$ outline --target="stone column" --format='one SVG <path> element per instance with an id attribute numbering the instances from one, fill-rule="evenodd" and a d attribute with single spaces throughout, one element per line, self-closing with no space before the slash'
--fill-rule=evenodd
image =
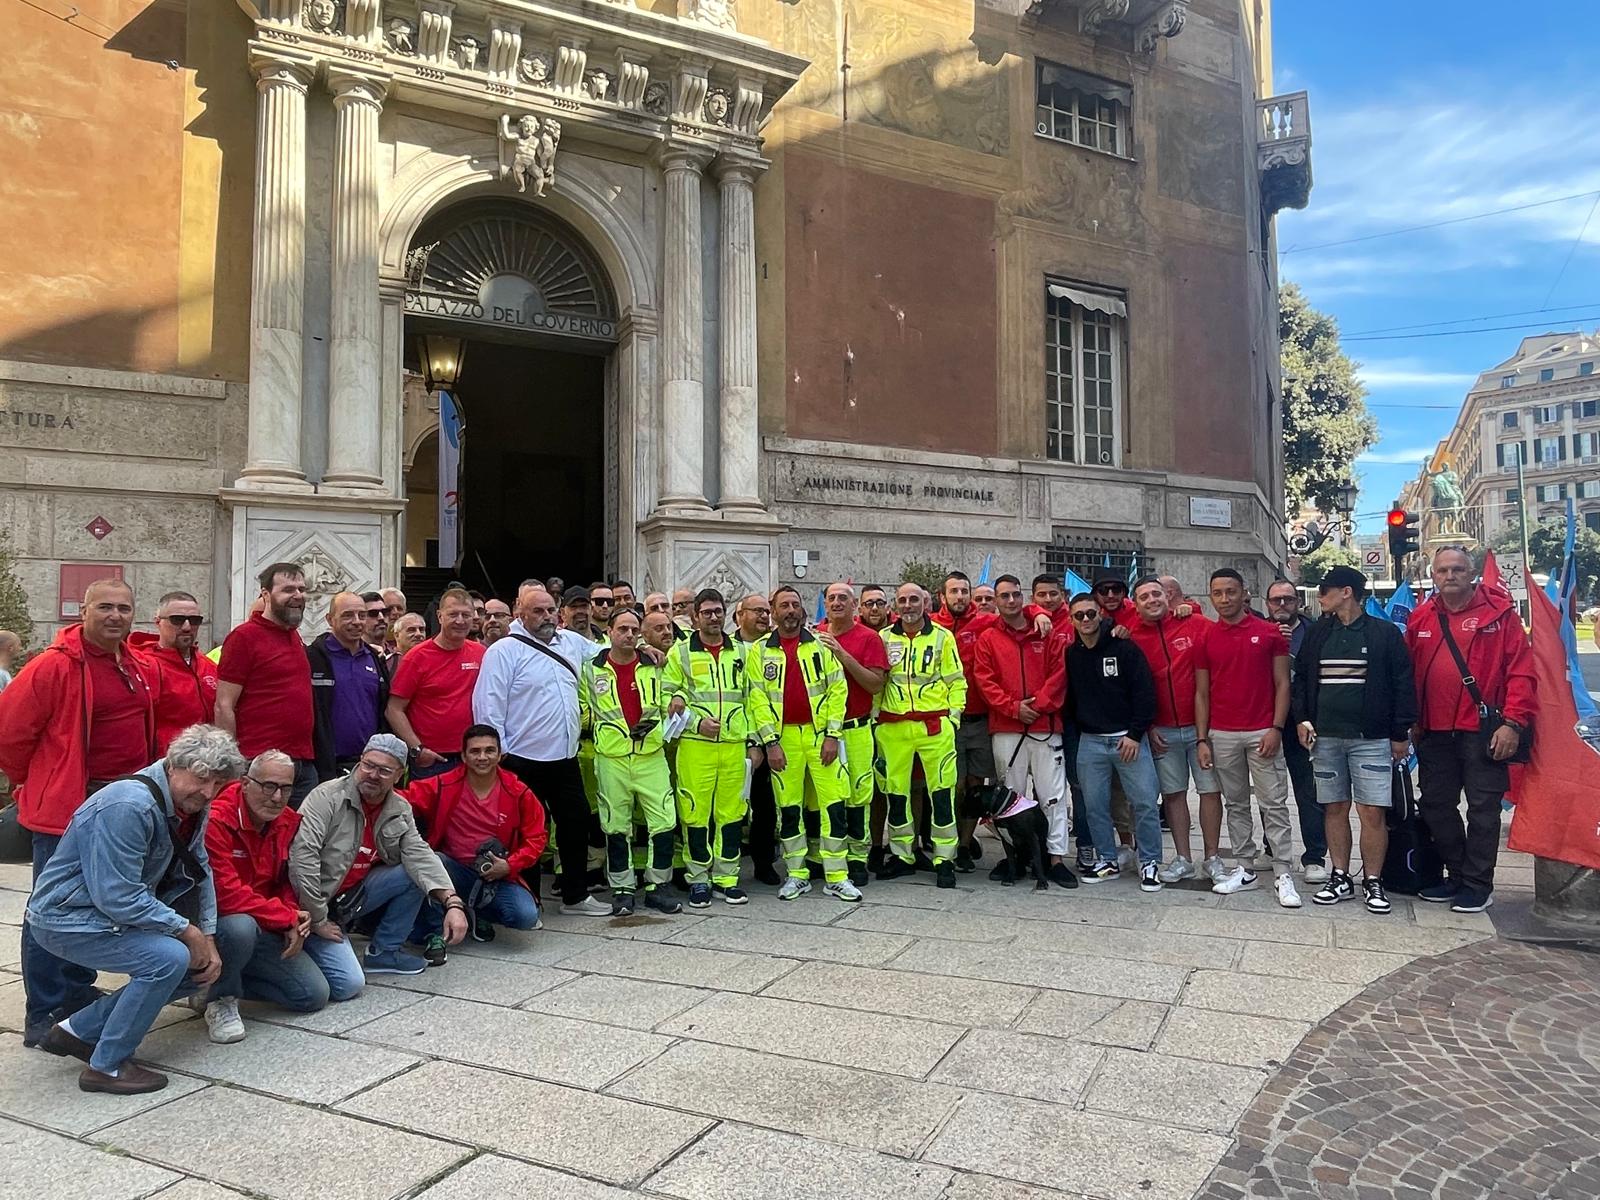
<path id="1" fill-rule="evenodd" d="M 381 437 L 381 363 L 378 261 L 379 207 L 377 189 L 378 120 L 387 85 L 380 79 L 335 67 L 328 76 L 336 115 L 331 246 L 331 329 L 327 467 L 323 480 L 325 489 L 366 492 L 382 490 Z"/>
<path id="2" fill-rule="evenodd" d="M 727 158 L 717 161 L 721 216 L 719 265 L 720 271 L 720 509 L 763 510 L 759 495 L 759 433 L 758 429 L 756 266 L 753 185 L 764 164 L 755 159 Z"/>
<path id="3" fill-rule="evenodd" d="M 701 148 L 667 147 L 660 158 L 665 182 L 664 258 L 661 337 L 662 376 L 664 381 L 662 421 L 664 474 L 660 509 L 701 510 L 709 508 L 704 492 L 704 417 L 701 199 L 700 192 L 702 173 L 711 156 Z"/>
<path id="4" fill-rule="evenodd" d="M 312 76 L 312 64 L 279 54 L 257 54 L 252 62 L 258 85 L 258 108 L 253 239 L 247 461 L 237 485 L 270 490 L 310 491 L 301 464 L 302 380 L 302 333 L 304 288 L 305 194 L 305 95 Z"/>

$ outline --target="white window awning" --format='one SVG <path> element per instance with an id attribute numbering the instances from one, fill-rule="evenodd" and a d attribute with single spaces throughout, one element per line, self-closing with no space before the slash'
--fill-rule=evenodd
<path id="1" fill-rule="evenodd" d="M 1048 294 L 1058 299 L 1065 299 L 1084 308 L 1125 319 L 1127 315 L 1126 306 L 1123 300 L 1110 294 L 1050 282 L 1047 286 Z"/>

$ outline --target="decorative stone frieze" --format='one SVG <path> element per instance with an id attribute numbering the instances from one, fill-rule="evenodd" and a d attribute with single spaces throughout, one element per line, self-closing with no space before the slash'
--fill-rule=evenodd
<path id="1" fill-rule="evenodd" d="M 1030 26 L 1049 19 L 1054 14 L 1066 14 L 1075 11 L 1077 31 L 1085 36 L 1095 38 L 1106 36 L 1115 30 L 1127 31 L 1138 53 L 1153 54 L 1162 39 L 1176 36 L 1184 29 L 1189 0 L 1030 0 L 1023 12 L 1023 23 Z"/>
<path id="2" fill-rule="evenodd" d="M 419 6 L 416 41 L 418 56 L 425 60 L 441 64 L 448 61 L 451 49 L 451 35 L 455 5 L 449 0 L 422 0 Z"/>

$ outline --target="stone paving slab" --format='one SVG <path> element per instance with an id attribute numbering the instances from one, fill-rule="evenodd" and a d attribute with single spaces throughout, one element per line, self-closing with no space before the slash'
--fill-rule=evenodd
<path id="1" fill-rule="evenodd" d="M 135 1097 L 117 1097 L 79 1091 L 76 1080 L 84 1065 L 76 1059 L 62 1058 L 23 1047 L 21 1037 L 11 1033 L 0 1035 L 0 1114 L 69 1135 L 85 1135 L 141 1111 L 166 1103 L 207 1086 L 203 1080 L 174 1076 L 164 1091 Z"/>
<path id="2" fill-rule="evenodd" d="M 245 1194 L 210 1182 L 191 1178 L 187 1178 L 176 1184 L 159 1192 L 155 1200 L 248 1200 Z"/>
<path id="3" fill-rule="evenodd" d="M 898 887 L 895 880 L 887 890 L 872 893 L 862 910 L 885 908 L 908 908 L 923 911 L 1001 918 L 1006 921 L 1035 921 L 1057 924 L 1090 924 L 1118 928 L 1155 928 L 1162 909 L 1104 898 L 1099 891 L 1089 894 L 1083 887 L 1071 892 L 1054 889 L 1047 894 L 983 884 L 983 891 L 959 887 L 953 890 L 940 890 L 930 887 Z M 1199 906 L 1214 907 L 1218 897 L 1205 896 Z"/>
<path id="4" fill-rule="evenodd" d="M 688 1200 L 791 1200 L 798 1196 L 847 1197 L 851 1200 L 937 1200 L 952 1176 L 950 1171 L 928 1164 L 909 1162 L 879 1154 L 824 1145 L 806 1138 L 724 1123 L 648 1181 L 649 1191 Z"/>
<path id="5" fill-rule="evenodd" d="M 1070 1106 L 1082 1096 L 1106 1052 L 1099 1048 L 1070 1042 L 1060 1038 L 1009 1031 L 973 1029 L 930 1075 L 931 1081 L 968 1089 L 1029 1097 Z"/>
<path id="6" fill-rule="evenodd" d="M 979 1094 L 967 1096 L 925 1154 L 927 1160 L 1014 1180 L 1049 1187 L 1060 1181 L 1089 1181 L 1095 1195 L 1113 1198 L 1148 1197 L 1152 1200 L 1188 1200 L 1230 1141 L 1225 1137 L 1086 1112 L 1027 1099 Z"/>
<path id="7" fill-rule="evenodd" d="M 1083 1102 L 1088 1110 L 1227 1134 L 1266 1081 L 1265 1071 L 1174 1057 L 1159 1053 L 1108 1049 Z"/>
<path id="8" fill-rule="evenodd" d="M 1012 944 L 1020 948 L 1079 954 L 1181 966 L 1228 968 L 1234 964 L 1243 948 L 1242 941 L 1222 937 L 1193 935 L 1166 931 L 1120 930 L 1114 932 L 1095 926 L 1067 926 L 1034 922 L 1014 922 L 1015 935 Z"/>
<path id="9" fill-rule="evenodd" d="M 1087 1193 L 1076 1191 L 1060 1191 L 982 1175 L 958 1173 L 939 1200 L 1098 1200 Z"/>
<path id="10" fill-rule="evenodd" d="M 1312 1022 L 1321 1020 L 1360 991 L 1357 985 L 1326 981 L 1311 981 L 1269 976 L 1248 976 L 1229 972 L 1201 970 L 1193 973 L 1183 993 L 1182 1004 L 1187 1006 Z"/>
<path id="11" fill-rule="evenodd" d="M 603 975 L 582 975 L 559 987 L 538 994 L 518 1007 L 549 1014 L 645 1031 L 653 1030 L 657 1025 L 699 1004 L 715 993 L 705 989 Z"/>
<path id="12" fill-rule="evenodd" d="M 0 889 L 0 923 L 9 926 L 20 927 L 23 922 L 28 896 L 27 890 Z"/>
<path id="13" fill-rule="evenodd" d="M 1328 946 L 1332 944 L 1332 929 L 1326 922 L 1311 920 L 1302 915 L 1312 906 L 1307 900 L 1305 909 L 1295 911 L 1253 912 L 1231 909 L 1220 911 L 1175 910 L 1162 913 L 1158 928 L 1168 932 L 1231 938 L 1244 941 L 1269 941 L 1311 946 Z"/>
<path id="14" fill-rule="evenodd" d="M 136 1162 L 48 1132 L 0 1118 L 0 1200 L 143 1200 L 182 1178 L 173 1172 L 147 1163 Z"/>
<path id="15" fill-rule="evenodd" d="M 940 942 L 924 939 L 911 946 L 890 964 L 896 969 L 953 975 L 1024 985 L 1163 1002 L 1175 1001 L 1187 973 L 1184 969 L 1165 965 L 1119 961 L 1114 957 L 1061 954 L 961 942 Z"/>
<path id="16" fill-rule="evenodd" d="M 275 1200 L 393 1200 L 467 1156 L 468 1148 L 230 1088 L 215 1088 L 188 1096 L 112 1126 L 98 1135 L 102 1141 L 159 1164 Z"/>
<path id="17" fill-rule="evenodd" d="M 542 910 L 543 929 L 539 934 L 556 933 L 566 938 L 581 937 L 644 941 L 662 941 L 676 933 L 712 918 L 688 910 L 669 916 L 641 909 L 631 917 L 603 918 L 561 915 L 555 903 Z M 674 892 L 674 896 L 681 901 L 687 898 L 683 894 Z"/>
<path id="18" fill-rule="evenodd" d="M 1411 961 L 1409 956 L 1362 950 L 1294 946 L 1283 944 L 1256 943 L 1245 946 L 1238 968 L 1246 973 L 1280 975 L 1302 980 L 1317 979 L 1366 985 Z"/>
<path id="19" fill-rule="evenodd" d="M 757 992 L 799 965 L 795 960 L 759 954 L 746 954 L 667 944 L 652 944 L 617 941 L 598 941 L 592 946 L 566 960 L 564 969 L 730 991 Z"/>
<path id="20" fill-rule="evenodd" d="M 137 1058 L 163 1069 L 226 1082 L 288 1099 L 314 1104 L 330 1104 L 420 1063 L 419 1057 L 375 1046 L 368 1046 L 289 1027 L 247 1021 L 245 1040 L 225 1046 L 210 1042 L 203 1023 L 196 1021 L 151 1033 L 140 1045 Z"/>
<path id="21" fill-rule="evenodd" d="M 331 1035 L 342 1035 L 378 1018 L 422 1002 L 427 993 L 380 987 L 369 987 L 351 1000 L 331 1003 L 319 1011 L 310 1013 L 292 1013 L 264 1003 L 241 1002 L 241 1012 L 248 1021 L 261 1021 Z"/>
<path id="22" fill-rule="evenodd" d="M 1079 1037 L 1103 1018 L 1115 1012 L 1126 1002 L 1118 998 L 1055 990 L 1040 990 L 1014 1025 L 1017 1031 L 1062 1037 Z M 1167 1006 L 1158 1006 L 1164 1011 Z"/>
<path id="23" fill-rule="evenodd" d="M 362 1026 L 351 1035 L 359 1041 L 392 1046 L 414 1053 L 447 1059 L 594 1090 L 668 1047 L 670 1039 L 632 1030 L 442 997 L 435 997 Z"/>
<path id="24" fill-rule="evenodd" d="M 444 966 L 429 969 L 418 975 L 383 975 L 369 980 L 369 987 L 383 987 L 503 1005 L 515 1005 L 575 977 L 573 972 L 494 959 L 452 954 Z"/>
<path id="25" fill-rule="evenodd" d="M 763 989 L 763 995 L 971 1026 L 1010 1026 L 1038 993 L 1031 988 L 949 976 L 923 975 L 910 972 L 848 966 L 834 963 L 808 962 Z"/>
<path id="26" fill-rule="evenodd" d="M 641 1194 L 561 1172 L 490 1154 L 475 1158 L 419 1193 L 414 1200 L 520 1200 L 525 1197 L 554 1200 L 632 1200 Z"/>
<path id="27" fill-rule="evenodd" d="M 1372 921 L 1340 922 L 1334 926 L 1335 945 L 1344 949 L 1368 950 L 1403 954 L 1408 956 L 1440 954 L 1480 940 L 1488 935 L 1481 931 L 1438 928 L 1412 924 L 1392 925 L 1376 919 Z"/>
<path id="28" fill-rule="evenodd" d="M 32 886 L 32 869 L 29 863 L 0 863 L 0 888 L 30 893 Z"/>
<path id="29" fill-rule="evenodd" d="M 833 927 L 838 928 L 926 938 L 1008 944 L 1017 936 L 1020 920 L 959 909 L 944 910 L 872 904 L 864 904 L 843 916 Z M 1048 929 L 1055 929 L 1056 922 L 1038 922 Z"/>
<path id="30" fill-rule="evenodd" d="M 608 1094 L 729 1120 L 736 1120 L 833 1142 L 905 1156 L 912 1156 L 943 1120 L 960 1095 L 954 1089 L 774 1055 L 704 1043 L 682 1042 L 607 1089 Z"/>
<path id="31" fill-rule="evenodd" d="M 910 937 L 774 922 L 728 921 L 706 923 L 675 935 L 671 944 L 737 952 L 773 954 L 793 959 L 831 961 L 861 966 L 881 966 L 912 945 Z"/>
<path id="32" fill-rule="evenodd" d="M 1154 1049 L 1167 1054 L 1246 1067 L 1273 1068 L 1281 1066 L 1312 1027 L 1308 1022 L 1209 1010 L 1182 1005 L 1171 1010 L 1155 1042 Z"/>
<path id="33" fill-rule="evenodd" d="M 634 1184 L 714 1124 L 708 1120 L 598 1094 L 451 1063 L 434 1062 L 366 1092 L 341 1105 L 341 1110 L 419 1133 L 484 1147 L 616 1184 Z"/>
<path id="34" fill-rule="evenodd" d="M 661 1023 L 657 1032 L 748 1049 L 790 1054 L 813 1061 L 916 1078 L 924 1077 L 962 1037 L 962 1029 L 956 1026 L 850 1008 L 720 992 L 689 1011 Z"/>
<path id="35" fill-rule="evenodd" d="M 538 966 L 552 966 L 604 942 L 599 936 L 599 929 L 583 933 L 544 929 L 536 931 L 499 930 L 493 943 L 465 943 L 450 950 L 452 957 L 478 957 Z M 591 926 L 595 919 L 587 919 Z"/>

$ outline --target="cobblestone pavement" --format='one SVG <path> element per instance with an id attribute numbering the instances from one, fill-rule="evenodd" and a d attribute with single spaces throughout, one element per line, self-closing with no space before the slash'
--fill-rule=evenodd
<path id="1" fill-rule="evenodd" d="M 866 903 L 849 908 L 815 893 L 787 905 L 759 886 L 749 907 L 624 922 L 548 917 L 547 929 L 458 950 L 445 967 L 371 987 L 359 999 L 299 1018 L 247 1005 L 247 1040 L 214 1047 L 186 1009 L 168 1008 L 140 1054 L 173 1076 L 165 1092 L 126 1100 L 77 1091 L 77 1064 L 23 1049 L 16 1033 L 0 1032 L 0 1199 L 219 1200 L 242 1193 L 290 1200 L 465 1199 L 556 1194 L 574 1200 L 646 1196 L 738 1200 L 814 1195 L 869 1200 L 1041 1200 L 1061 1196 L 1190 1200 L 1220 1164 L 1251 1174 L 1231 1146 L 1242 1118 L 1252 1146 L 1279 1145 L 1273 1112 L 1301 1087 L 1338 1087 L 1321 1051 L 1373 1029 L 1358 1051 L 1330 1053 L 1373 1069 L 1390 1044 L 1373 1006 L 1362 1000 L 1316 1034 L 1313 1029 L 1385 975 L 1432 981 L 1420 957 L 1459 952 L 1493 933 L 1490 920 L 1399 900 L 1390 918 L 1372 918 L 1355 905 L 1282 911 L 1269 889 L 1223 898 L 1195 886 L 1144 894 L 1130 877 L 1070 892 L 997 887 L 979 873 L 944 892 L 924 877 L 869 886 Z M 1495 1034 L 1462 1022 L 1434 1029 L 1421 1062 L 1579 1036 L 1555 1006 Z M 1526 1074 L 1508 1060 L 1470 1077 L 1475 1116 L 1509 1090 L 1548 1091 L 1554 1104 L 1588 1104 L 1576 1075 Z M 0 931 L 0 1030 L 19 1028 L 22 1005 L 15 930 Z M 0 866 L 0 923 L 20 922 L 27 870 Z M 1397 1173 L 1435 1147 L 1433 1139 L 1397 1133 L 1381 1139 Z M 1531 886 L 1531 866 L 1511 857 L 1501 881 Z M 1530 1102 L 1509 1134 L 1537 1140 Z M 1350 1129 L 1370 1116 L 1357 1096 L 1347 1110 Z M 1445 999 L 1469 988 L 1440 982 Z"/>

